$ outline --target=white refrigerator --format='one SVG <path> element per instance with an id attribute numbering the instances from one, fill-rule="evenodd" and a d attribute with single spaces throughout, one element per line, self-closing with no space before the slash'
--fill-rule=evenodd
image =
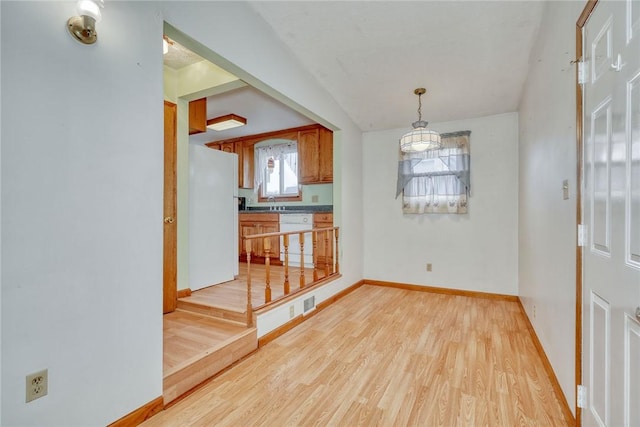
<path id="1" fill-rule="evenodd" d="M 189 282 L 191 291 L 232 280 L 239 274 L 238 211 L 237 195 L 238 191 L 238 158 L 236 154 L 190 144 L 189 149 Z"/>

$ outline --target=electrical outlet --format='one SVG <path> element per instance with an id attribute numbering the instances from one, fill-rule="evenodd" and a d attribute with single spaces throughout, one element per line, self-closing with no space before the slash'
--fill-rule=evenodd
<path id="1" fill-rule="evenodd" d="M 426 271 L 428 272 L 432 272 L 432 265 L 431 263 L 427 263 L 426 266 Z"/>
<path id="2" fill-rule="evenodd" d="M 313 195 L 311 199 L 312 203 L 318 203 L 319 199 L 319 196 L 317 195 Z"/>
<path id="3" fill-rule="evenodd" d="M 536 305 L 533 305 L 533 318 L 536 319 Z"/>
<path id="4" fill-rule="evenodd" d="M 26 403 L 47 395 L 48 391 L 48 370 L 46 369 L 26 376 Z"/>
<path id="5" fill-rule="evenodd" d="M 293 305 L 291 305 L 289 311 L 290 319 L 294 317 L 295 315 L 295 310 Z"/>

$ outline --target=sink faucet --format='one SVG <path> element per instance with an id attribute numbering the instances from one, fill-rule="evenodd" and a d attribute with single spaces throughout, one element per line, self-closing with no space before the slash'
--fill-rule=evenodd
<path id="1" fill-rule="evenodd" d="M 270 210 L 276 210 L 276 209 L 275 205 L 276 201 L 274 196 L 269 196 L 268 198 L 268 202 L 272 202 L 273 204 L 270 208 Z"/>

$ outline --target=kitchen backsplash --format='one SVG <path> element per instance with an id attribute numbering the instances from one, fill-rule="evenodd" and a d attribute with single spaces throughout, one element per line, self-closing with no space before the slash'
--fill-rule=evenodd
<path id="1" fill-rule="evenodd" d="M 302 185 L 302 194 L 303 200 L 296 202 L 277 202 L 275 206 L 290 206 L 333 205 L 333 184 L 316 184 L 312 185 Z M 241 197 L 245 197 L 246 201 L 246 207 L 256 207 L 273 205 L 271 203 L 264 202 L 262 203 L 258 203 L 258 196 L 253 189 L 239 189 L 238 194 Z"/>

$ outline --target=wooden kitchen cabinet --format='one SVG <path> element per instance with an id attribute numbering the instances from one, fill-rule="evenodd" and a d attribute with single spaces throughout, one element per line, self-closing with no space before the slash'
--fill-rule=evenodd
<path id="1" fill-rule="evenodd" d="M 316 267 L 323 270 L 326 262 L 331 266 L 333 263 L 333 250 L 335 238 L 333 233 L 317 232 L 316 261 Z M 333 213 L 315 213 L 313 217 L 313 228 L 328 228 L 333 227 Z M 329 255 L 328 260 L 325 254 L 326 242 L 327 233 L 329 238 L 328 255 Z"/>
<path id="2" fill-rule="evenodd" d="M 254 146 L 257 141 L 253 140 L 237 142 L 241 147 L 239 151 L 239 169 L 241 173 L 241 177 L 239 180 L 239 187 L 250 189 L 254 188 L 254 171 L 255 167 L 254 160 L 255 159 L 254 152 Z"/>
<path id="3" fill-rule="evenodd" d="M 318 181 L 322 183 L 333 183 L 333 132 L 325 128 L 319 128 L 319 141 L 318 145 L 319 157 L 319 172 Z"/>
<path id="4" fill-rule="evenodd" d="M 333 132 L 319 125 L 315 124 L 295 128 L 287 129 L 260 134 L 207 143 L 206 145 L 212 148 L 227 151 L 233 146 L 233 151 L 239 155 L 239 188 L 254 188 L 255 161 L 254 150 L 256 143 L 271 139 L 278 139 L 297 140 L 298 152 L 299 175 L 298 180 L 300 184 L 308 184 L 329 183 L 333 182 Z"/>
<path id="5" fill-rule="evenodd" d="M 240 261 L 245 262 L 247 253 L 245 242 L 242 237 L 251 235 L 267 233 L 279 232 L 279 214 L 273 213 L 239 213 L 239 227 Z M 252 253 L 251 262 L 264 263 L 266 256 L 264 248 L 263 239 L 252 239 Z M 269 257 L 271 263 L 275 264 L 279 264 L 280 250 L 280 240 L 278 236 L 269 238 L 271 247 Z"/>
<path id="6" fill-rule="evenodd" d="M 298 144 L 299 166 L 300 171 L 299 182 L 303 184 L 329 183 L 333 182 L 333 132 L 323 127 L 319 126 L 316 128 L 298 132 Z"/>
<path id="7" fill-rule="evenodd" d="M 299 171 L 298 182 L 302 184 L 307 184 L 314 183 L 319 181 L 319 129 L 315 128 L 298 132 L 297 143 L 298 153 Z"/>
<path id="8" fill-rule="evenodd" d="M 206 98 L 202 98 L 189 102 L 189 135 L 205 132 L 207 128 L 206 127 L 206 110 L 207 102 Z"/>

